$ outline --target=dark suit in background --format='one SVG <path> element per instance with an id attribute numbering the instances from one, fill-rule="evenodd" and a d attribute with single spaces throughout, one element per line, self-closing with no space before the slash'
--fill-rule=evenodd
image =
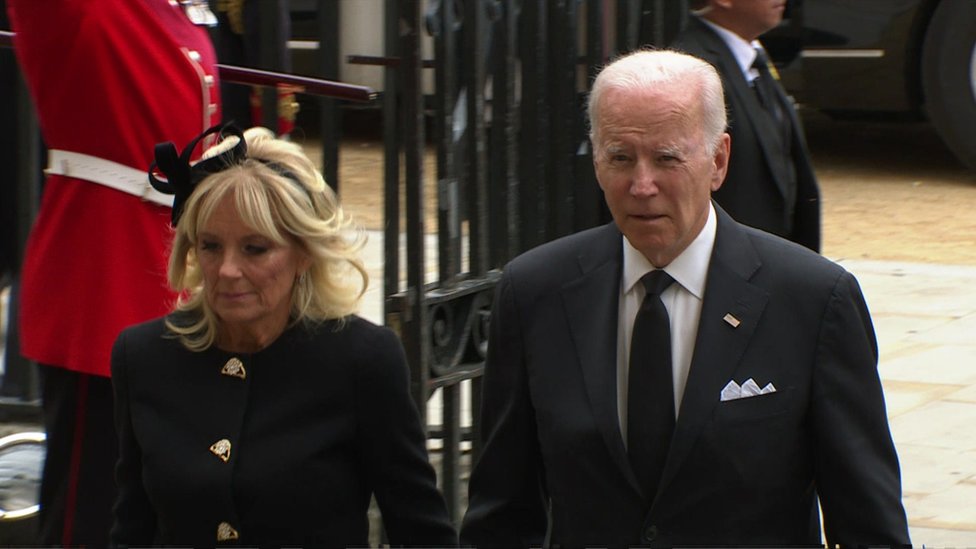
<path id="1" fill-rule="evenodd" d="M 714 66 L 722 77 L 729 116 L 729 131 L 732 141 L 732 152 L 725 184 L 714 195 L 715 200 L 737 221 L 779 235 L 819 252 L 821 248 L 820 192 L 807 148 L 801 124 L 792 101 L 778 84 L 776 92 L 790 126 L 789 139 L 783 139 L 783 134 L 762 106 L 739 65 L 723 39 L 697 17 L 692 16 L 672 46 L 706 60 Z"/>

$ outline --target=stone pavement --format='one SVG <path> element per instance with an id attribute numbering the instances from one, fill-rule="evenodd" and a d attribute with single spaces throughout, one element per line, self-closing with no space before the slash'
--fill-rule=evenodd
<path id="1" fill-rule="evenodd" d="M 839 263 L 856 275 L 861 284 L 873 317 L 880 347 L 880 373 L 885 389 L 892 432 L 901 462 L 904 496 L 913 541 L 916 547 L 976 547 L 976 267 L 838 259 Z M 372 285 L 365 298 L 362 314 L 376 322 L 382 322 L 382 233 L 370 231 L 366 254 Z M 436 400 L 431 401 L 431 417 L 435 421 L 440 412 Z M 437 248 L 429 246 L 430 256 Z"/>
<path id="2" fill-rule="evenodd" d="M 838 261 L 858 277 L 872 313 L 880 348 L 880 375 L 884 385 L 892 433 L 901 461 L 904 501 L 915 546 L 938 547 L 976 547 L 976 290 L 976 267 L 852 260 Z"/>

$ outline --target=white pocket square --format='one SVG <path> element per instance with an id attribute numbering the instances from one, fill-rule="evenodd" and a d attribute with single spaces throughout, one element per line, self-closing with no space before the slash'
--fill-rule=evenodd
<path id="1" fill-rule="evenodd" d="M 758 385 L 751 377 L 740 385 L 735 381 L 731 379 L 721 392 L 720 401 L 728 401 L 768 394 L 776 392 L 775 386 L 771 382 L 761 389 Z"/>

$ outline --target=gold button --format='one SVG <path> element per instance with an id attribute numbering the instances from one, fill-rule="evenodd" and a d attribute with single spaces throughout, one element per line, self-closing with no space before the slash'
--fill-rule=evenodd
<path id="1" fill-rule="evenodd" d="M 238 531 L 231 526 L 228 522 L 221 522 L 217 528 L 217 541 L 223 541 L 234 540 L 239 539 L 239 535 Z"/>
<path id="2" fill-rule="evenodd" d="M 221 370 L 221 374 L 242 379 L 246 379 L 246 370 L 241 360 L 235 357 L 228 360 Z"/>
<path id="3" fill-rule="evenodd" d="M 229 461 L 231 453 L 231 442 L 227 439 L 221 439 L 216 442 L 210 447 L 210 451 L 225 463 Z"/>

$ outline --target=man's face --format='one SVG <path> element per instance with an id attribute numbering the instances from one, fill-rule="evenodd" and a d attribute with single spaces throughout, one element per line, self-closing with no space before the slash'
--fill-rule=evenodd
<path id="1" fill-rule="evenodd" d="M 713 0 L 713 8 L 716 12 L 716 18 L 721 17 L 720 24 L 732 30 L 747 40 L 755 39 L 764 33 L 778 26 L 782 21 L 787 0 Z"/>
<path id="2" fill-rule="evenodd" d="M 594 165 L 597 178 L 615 222 L 630 243 L 657 267 L 666 266 L 693 241 L 706 223 L 711 193 L 720 187 L 726 172 L 730 139 L 725 133 L 714 153 L 710 155 L 702 131 L 700 98 L 690 87 L 672 84 L 649 91 L 608 89 L 600 99 L 597 131 L 594 135 Z"/>

